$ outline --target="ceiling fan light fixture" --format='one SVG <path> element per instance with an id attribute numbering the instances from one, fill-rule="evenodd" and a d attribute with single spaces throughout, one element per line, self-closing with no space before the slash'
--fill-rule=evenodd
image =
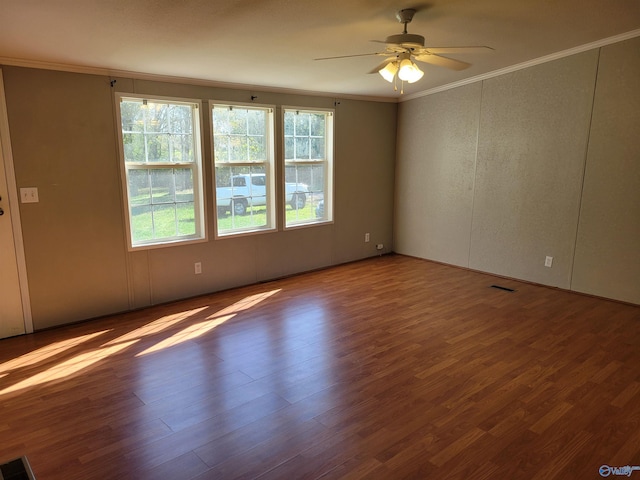
<path id="1" fill-rule="evenodd" d="M 390 83 L 392 83 L 396 74 L 398 71 L 398 67 L 395 61 L 388 63 L 382 68 L 378 72 L 384 79 Z"/>
<path id="2" fill-rule="evenodd" d="M 404 58 L 400 63 L 398 72 L 398 76 L 401 80 L 406 81 L 409 83 L 413 83 L 421 79 L 424 74 L 413 61 L 409 58 Z"/>
<path id="3" fill-rule="evenodd" d="M 422 70 L 420 70 L 418 66 L 414 63 L 413 65 L 414 69 L 413 69 L 409 79 L 408 78 L 408 83 L 414 83 L 418 81 L 423 77 L 424 73 Z"/>

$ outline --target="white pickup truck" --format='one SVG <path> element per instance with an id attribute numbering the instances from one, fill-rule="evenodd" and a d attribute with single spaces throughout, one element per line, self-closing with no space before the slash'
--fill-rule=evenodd
<path id="1" fill-rule="evenodd" d="M 249 207 L 266 205 L 267 190 L 265 174 L 241 174 L 230 177 L 232 186 L 216 187 L 216 199 L 218 212 L 222 214 L 226 212 L 232 212 L 236 215 L 244 215 Z M 308 191 L 308 186 L 304 184 L 289 182 L 285 182 L 285 193 L 286 203 L 290 204 L 294 209 L 303 209 L 306 203 Z"/>

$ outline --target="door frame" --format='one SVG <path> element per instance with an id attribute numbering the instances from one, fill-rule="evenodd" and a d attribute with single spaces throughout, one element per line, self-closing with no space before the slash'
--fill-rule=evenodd
<path id="1" fill-rule="evenodd" d="M 0 69 L 0 160 L 4 160 L 0 164 L 4 163 L 5 174 L 9 198 L 8 200 L 11 210 L 12 229 L 14 242 L 22 306 L 24 324 L 26 333 L 33 333 L 33 323 L 30 300 L 27 277 L 27 273 L 19 207 L 19 200 L 16 183 L 9 127 L 2 68 Z"/>

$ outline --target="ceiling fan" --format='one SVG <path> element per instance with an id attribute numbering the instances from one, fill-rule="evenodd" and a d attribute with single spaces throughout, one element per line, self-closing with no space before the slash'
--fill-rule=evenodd
<path id="1" fill-rule="evenodd" d="M 401 93 L 403 93 L 404 82 L 413 83 L 421 79 L 424 74 L 415 61 L 428 63 L 454 70 L 462 70 L 468 68 L 471 64 L 443 56 L 440 54 L 483 53 L 492 51 L 492 47 L 482 46 L 452 47 L 425 47 L 425 38 L 420 35 L 407 33 L 407 24 L 411 22 L 417 10 L 409 8 L 398 11 L 396 15 L 397 20 L 404 25 L 403 33 L 389 36 L 384 41 L 374 40 L 374 42 L 387 44 L 385 50 L 381 52 L 318 58 L 314 60 L 323 60 L 367 56 L 384 56 L 389 57 L 368 73 L 378 73 L 387 81 L 394 84 L 394 90 L 397 90 L 396 77 L 402 81 Z"/>

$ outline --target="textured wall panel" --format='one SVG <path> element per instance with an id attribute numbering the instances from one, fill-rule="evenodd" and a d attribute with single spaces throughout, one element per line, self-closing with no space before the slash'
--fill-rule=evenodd
<path id="1" fill-rule="evenodd" d="M 400 253 L 462 266 L 468 266 L 468 260 L 477 137 L 481 89 L 481 83 L 466 86 L 400 104 L 399 119 L 396 176 L 395 250 Z"/>
<path id="2" fill-rule="evenodd" d="M 572 288 L 579 291 L 640 304 L 640 79 L 640 38 L 636 38 L 602 48 L 600 58 L 591 132 L 588 153 L 572 283 Z"/>
<path id="3" fill-rule="evenodd" d="M 578 217 L 598 52 L 594 50 L 487 80 L 483 87 L 469 267 L 475 269 L 569 289 Z M 543 267 L 546 255 L 554 257 L 553 268 Z"/>

